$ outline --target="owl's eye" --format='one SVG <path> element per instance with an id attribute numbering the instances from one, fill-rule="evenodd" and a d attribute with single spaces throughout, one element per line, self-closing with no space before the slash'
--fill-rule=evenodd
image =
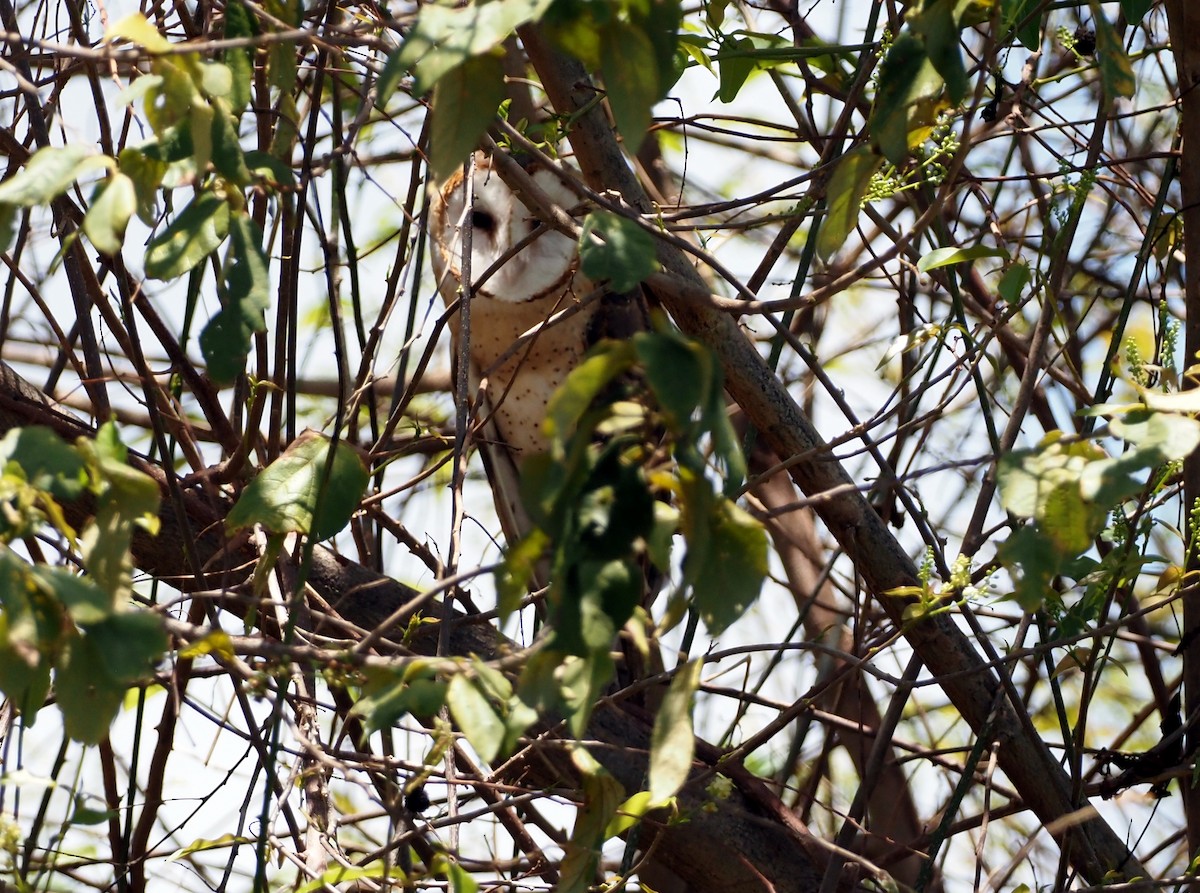
<path id="1" fill-rule="evenodd" d="M 496 219 L 490 212 L 473 208 L 471 218 L 472 227 L 476 230 L 490 234 L 495 232 L 497 224 Z"/>

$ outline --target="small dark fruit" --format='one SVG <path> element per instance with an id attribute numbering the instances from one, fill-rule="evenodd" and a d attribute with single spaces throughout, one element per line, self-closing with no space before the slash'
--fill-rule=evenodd
<path id="1" fill-rule="evenodd" d="M 1081 25 L 1074 33 L 1075 45 L 1076 52 L 1081 56 L 1086 57 L 1090 57 L 1094 55 L 1096 48 L 1096 38 L 1094 30 Z"/>
<path id="2" fill-rule="evenodd" d="M 426 793 L 424 785 L 418 785 L 406 794 L 404 802 L 405 808 L 412 813 L 419 814 L 423 812 L 429 808 L 431 804 L 428 794 Z"/>

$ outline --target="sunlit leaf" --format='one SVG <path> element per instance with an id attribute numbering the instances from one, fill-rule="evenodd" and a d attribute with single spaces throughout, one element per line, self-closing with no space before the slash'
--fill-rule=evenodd
<path id="1" fill-rule="evenodd" d="M 359 503 L 369 481 L 369 474 L 355 450 L 340 439 L 335 445 L 327 436 L 307 430 L 277 459 L 269 465 L 247 486 L 226 518 L 226 527 L 229 531 L 259 523 L 272 533 L 304 533 L 317 540 L 328 539 L 345 527 Z"/>
<path id="2" fill-rule="evenodd" d="M 415 76 L 414 94 L 424 94 L 442 77 L 472 57 L 481 55 L 495 48 L 521 24 L 539 19 L 552 5 L 553 0 L 494 0 L 484 3 L 475 2 L 459 8 L 430 2 L 422 6 L 416 23 L 398 53 L 397 67 L 410 68 Z M 390 88 L 394 73 L 388 72 L 388 82 L 383 85 Z"/>
<path id="3" fill-rule="evenodd" d="M 82 493 L 87 479 L 84 462 L 79 453 L 48 427 L 37 426 L 10 429 L 0 441 L 0 468 L 11 462 L 20 467 L 22 476 L 33 486 L 64 499 L 74 499 Z"/>
<path id="4" fill-rule="evenodd" d="M 573 431 L 581 418 L 604 387 L 616 377 L 630 368 L 635 358 L 634 347 L 629 341 L 610 345 L 598 352 L 594 353 L 573 369 L 562 386 L 556 391 L 548 406 L 542 429 L 551 440 L 566 437 Z"/>
<path id="5" fill-rule="evenodd" d="M 907 160 L 909 148 L 909 130 L 920 123 L 914 114 L 919 102 L 936 97 L 942 89 L 944 82 L 931 63 L 921 40 L 906 30 L 898 36 L 881 64 L 877 92 L 871 113 L 870 128 L 874 142 L 887 160 L 898 166 Z"/>
<path id="6" fill-rule="evenodd" d="M 432 675 L 418 676 L 409 680 L 398 679 L 391 674 L 384 674 L 372 678 L 369 685 L 364 689 L 365 693 L 354 705 L 351 712 L 364 720 L 364 731 L 368 734 L 392 726 L 405 715 L 411 715 L 425 720 L 437 714 L 446 701 L 448 685 Z"/>
<path id="7" fill-rule="evenodd" d="M 115 162 L 111 157 L 98 154 L 91 147 L 79 144 L 62 147 L 45 147 L 35 152 L 17 173 L 0 183 L 0 204 L 28 207 L 47 204 L 65 191 L 79 178 L 89 171 L 115 168 Z"/>
<path id="8" fill-rule="evenodd" d="M 177 850 L 167 858 L 168 862 L 177 861 L 193 853 L 219 849 L 225 849 L 245 844 L 253 844 L 253 839 L 227 833 L 217 838 L 210 839 L 198 838 L 191 843 Z"/>
<path id="9" fill-rule="evenodd" d="M 499 754 L 505 738 L 505 726 L 486 696 L 480 691 L 475 682 L 464 674 L 457 674 L 451 678 L 446 695 L 446 702 L 456 723 L 483 761 L 490 763 Z"/>
<path id="10" fill-rule="evenodd" d="M 163 280 L 178 278 L 205 260 L 224 240 L 229 230 L 230 206 L 224 199 L 206 190 L 199 195 L 175 217 L 171 224 L 151 241 L 146 251 L 145 268 L 148 277 Z"/>
<path id="11" fill-rule="evenodd" d="M 138 203 L 135 185 L 132 179 L 123 173 L 115 172 L 98 187 L 83 221 L 83 229 L 88 238 L 99 251 L 110 256 L 118 253 L 121 249 L 127 224 L 137 209 Z"/>
<path id="12" fill-rule="evenodd" d="M 698 686 L 703 665 L 701 660 L 692 660 L 677 671 L 656 715 L 652 732 L 648 788 L 651 802 L 655 805 L 663 805 L 678 792 L 685 782 L 691 769 L 695 740 L 692 719 L 692 701 Z"/>
<path id="13" fill-rule="evenodd" d="M 105 34 L 104 41 L 113 42 L 119 39 L 123 39 L 141 46 L 153 53 L 165 52 L 171 50 L 171 44 L 145 16 L 140 13 L 131 13 L 109 27 Z"/>
<path id="14" fill-rule="evenodd" d="M 934 249 L 919 259 L 917 267 L 920 272 L 924 273 L 934 269 L 972 260 L 989 257 L 1007 258 L 1009 254 L 1005 250 L 979 245 L 968 248 L 949 247 Z"/>
<path id="15" fill-rule="evenodd" d="M 506 550 L 503 564 L 496 572 L 498 608 L 502 620 L 506 620 L 516 610 L 527 593 L 530 581 L 549 543 L 549 537 L 538 527 L 525 536 L 514 546 Z"/>
<path id="16" fill-rule="evenodd" d="M 960 0 L 926 0 L 918 14 L 910 20 L 910 26 L 923 40 L 927 57 L 945 82 L 948 96 L 952 103 L 960 103 L 966 94 L 969 86 L 966 70 L 962 58 L 956 8 L 960 5 Z"/>

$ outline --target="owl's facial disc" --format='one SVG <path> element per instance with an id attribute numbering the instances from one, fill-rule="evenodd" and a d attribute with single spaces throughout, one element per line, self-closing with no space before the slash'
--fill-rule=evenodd
<path id="1" fill-rule="evenodd" d="M 445 197 L 446 211 L 440 240 L 447 250 L 447 261 L 455 278 L 461 279 L 462 237 L 458 224 L 471 227 L 471 276 L 477 280 L 501 258 L 506 258 L 480 287 L 478 294 L 504 302 L 521 303 L 559 293 L 567 286 L 575 271 L 577 253 L 575 242 L 562 234 L 544 227 L 537 218 L 499 177 L 485 167 L 476 170 L 473 184 L 474 202 L 469 213 L 464 213 L 464 198 L 460 183 Z M 538 171 L 534 177 L 553 199 L 567 206 L 573 203 L 569 192 L 547 171 Z M 515 255 L 506 257 L 511 248 L 538 230 L 544 230 Z"/>

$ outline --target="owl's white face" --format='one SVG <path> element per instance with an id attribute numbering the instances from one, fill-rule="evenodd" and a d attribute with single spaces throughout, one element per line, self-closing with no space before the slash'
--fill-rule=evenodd
<path id="1" fill-rule="evenodd" d="M 471 228 L 471 275 L 476 281 L 515 245 L 538 229 L 543 231 L 516 255 L 508 258 L 482 285 L 476 295 L 510 303 L 522 303 L 562 292 L 568 285 L 577 268 L 577 245 L 570 238 L 543 225 L 491 168 L 490 159 L 479 155 L 473 180 L 474 203 L 471 210 L 466 210 L 462 173 L 450 178 L 434 201 L 431 230 L 435 245 L 433 256 L 435 272 L 444 295 L 456 291 L 461 282 L 464 228 Z M 551 199 L 565 209 L 577 203 L 573 194 L 549 171 L 537 170 L 532 175 L 535 182 Z"/>

